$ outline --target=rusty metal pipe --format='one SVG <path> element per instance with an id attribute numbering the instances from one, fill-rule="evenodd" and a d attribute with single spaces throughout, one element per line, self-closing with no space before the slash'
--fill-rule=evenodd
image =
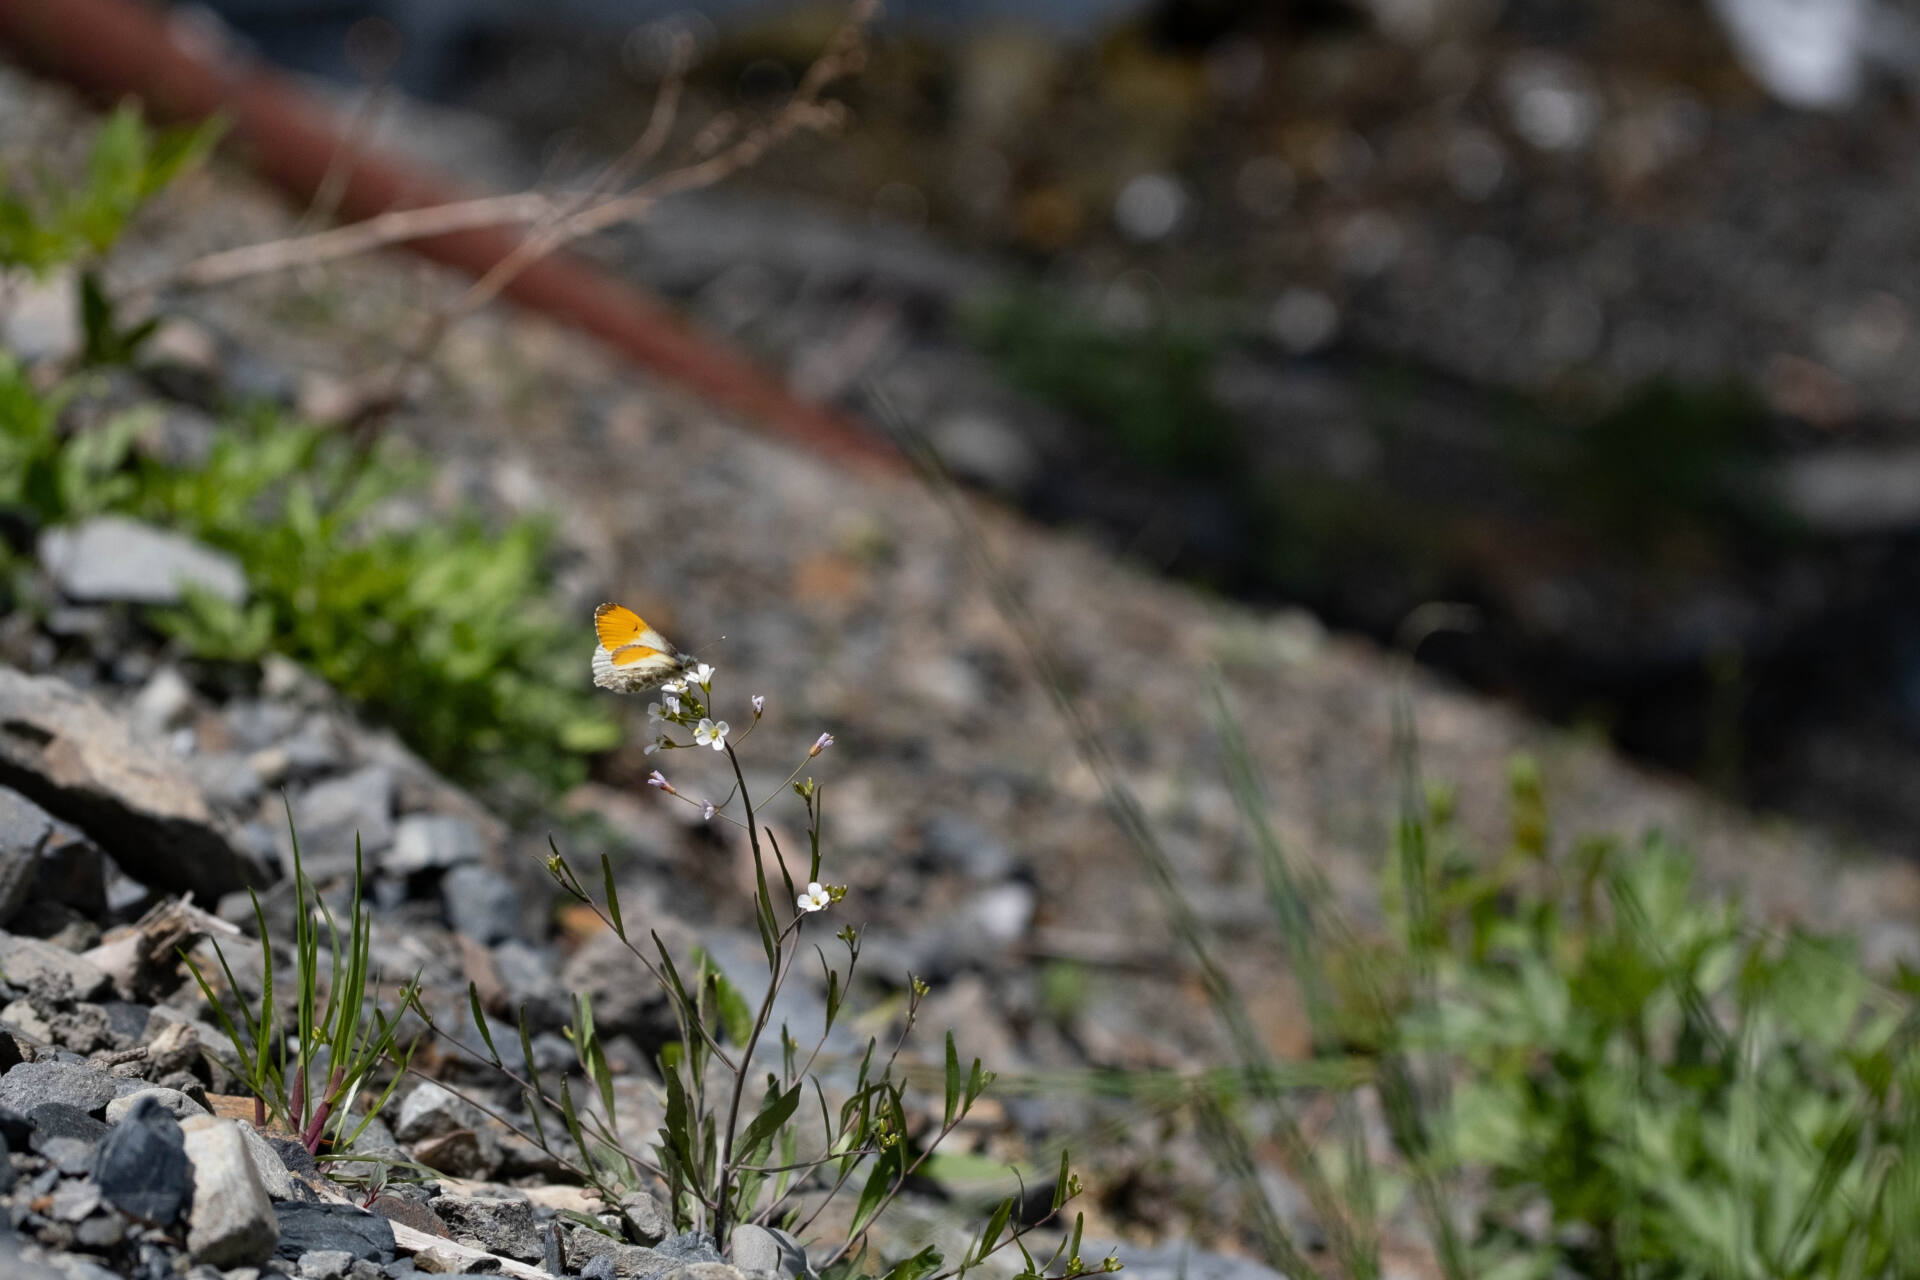
<path id="1" fill-rule="evenodd" d="M 0 48 L 33 70 L 63 80 L 103 104 L 134 96 L 157 121 L 197 121 L 219 114 L 231 121 L 230 149 L 254 170 L 298 201 L 310 200 L 343 144 L 332 115 L 287 77 L 237 54 L 189 20 L 137 0 L 0 0 Z M 880 439 L 832 408 L 800 401 L 783 383 L 737 351 L 696 330 L 656 297 L 561 250 L 526 268 L 505 290 L 516 301 L 591 334 L 647 370 L 810 449 L 842 461 L 897 468 L 897 457 Z M 348 162 L 337 208 L 341 220 L 356 220 L 392 210 L 448 203 L 466 194 L 444 176 L 376 151 L 360 150 Z M 514 251 L 522 234 L 510 228 L 478 228 L 405 243 L 404 248 L 478 278 Z"/>

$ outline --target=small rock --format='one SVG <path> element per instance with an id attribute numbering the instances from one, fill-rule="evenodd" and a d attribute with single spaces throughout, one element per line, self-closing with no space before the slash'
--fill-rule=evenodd
<path id="1" fill-rule="evenodd" d="M 482 1120 L 477 1108 L 433 1081 L 423 1081 L 403 1098 L 394 1132 L 401 1142 L 412 1142 L 445 1134 L 457 1130 L 475 1128 Z"/>
<path id="2" fill-rule="evenodd" d="M 448 873 L 442 883 L 442 899 L 449 928 L 489 945 L 507 940 L 517 934 L 521 897 L 520 892 L 506 876 L 479 866 L 458 866 Z"/>
<path id="3" fill-rule="evenodd" d="M 9 984 L 27 991 L 39 1007 L 89 1000 L 107 994 L 112 986 L 107 974 L 92 962 L 48 942 L 33 938 L 0 935 L 0 972 Z"/>
<path id="4" fill-rule="evenodd" d="M 454 1240 L 525 1262 L 538 1262 L 545 1256 L 530 1202 L 523 1198 L 503 1199 L 443 1193 L 429 1201 L 430 1208 L 446 1223 Z"/>
<path id="5" fill-rule="evenodd" d="M 192 1116 L 209 1114 L 208 1110 L 182 1092 L 171 1088 L 149 1087 L 127 1094 L 108 1103 L 105 1114 L 108 1125 L 115 1125 L 127 1118 L 134 1108 L 150 1100 L 159 1105 L 178 1120 L 185 1120 Z"/>
<path id="6" fill-rule="evenodd" d="M 612 1255 L 604 1254 L 591 1258 L 580 1270 L 581 1280 L 615 1280 L 618 1274 Z"/>
<path id="7" fill-rule="evenodd" d="M 499 1162 L 498 1149 L 475 1130 L 461 1129 L 413 1143 L 413 1155 L 418 1162 L 440 1172 L 456 1177 L 472 1179 L 484 1179 L 494 1174 Z"/>
<path id="8" fill-rule="evenodd" d="M 29 1042 L 50 1045 L 54 1042 L 54 1033 L 48 1022 L 29 1000 L 21 999 L 10 1002 L 0 1009 L 0 1024 L 26 1037 Z"/>
<path id="9" fill-rule="evenodd" d="M 193 1170 L 195 1190 L 187 1243 L 194 1261 L 221 1268 L 262 1263 L 273 1256 L 280 1236 L 279 1219 L 258 1171 L 258 1161 L 246 1139 L 246 1127 L 233 1120 L 212 1118 L 184 1133 L 184 1148 Z"/>
<path id="10" fill-rule="evenodd" d="M 80 354 L 83 344 L 78 285 L 71 269 L 59 270 L 42 279 L 5 280 L 4 293 L 8 306 L 0 314 L 0 342 L 24 363 L 48 362 L 65 363 Z"/>
<path id="11" fill-rule="evenodd" d="M 653 1195 L 643 1190 L 635 1190 L 622 1195 L 617 1207 L 631 1239 L 643 1245 L 654 1245 L 673 1234 L 673 1223 L 665 1209 Z"/>
<path id="12" fill-rule="evenodd" d="M 356 1259 L 355 1255 L 345 1250 L 315 1250 L 302 1255 L 298 1261 L 298 1274 L 305 1280 L 344 1280 L 351 1275 Z"/>
<path id="13" fill-rule="evenodd" d="M 44 1157 L 63 1173 L 77 1174 L 86 1172 L 92 1167 L 99 1145 L 109 1131 L 106 1125 L 77 1108 L 60 1103 L 45 1103 L 32 1109 L 28 1115 L 34 1127 L 29 1140 L 29 1148 Z"/>
<path id="14" fill-rule="evenodd" d="M 58 1221 L 77 1222 L 94 1212 L 102 1203 L 100 1187 L 89 1179 L 69 1179 L 63 1181 L 55 1190 L 52 1198 L 53 1203 L 47 1215 Z"/>
<path id="15" fill-rule="evenodd" d="M 98 846 L 79 828 L 56 817 L 50 835 L 42 848 L 33 899 L 22 913 L 23 917 L 32 912 L 36 903 L 61 905 L 72 909 L 93 921 L 105 914 L 107 900 L 106 887 L 108 860 Z M 44 938 L 50 937 L 52 931 L 21 926 L 13 930 Z"/>
<path id="16" fill-rule="evenodd" d="M 295 1195 L 294 1182 L 287 1165 L 266 1138 L 250 1124 L 239 1122 L 236 1126 L 258 1180 L 270 1198 L 275 1201 L 292 1199 Z M 190 1151 L 200 1132 L 229 1123 L 219 1117 L 207 1115 L 190 1115 L 181 1121 L 182 1130 L 186 1134 Z"/>
<path id="17" fill-rule="evenodd" d="M 569 1017 L 568 994 L 558 979 L 550 950 L 509 938 L 492 948 L 492 957 L 506 1006 L 513 1010 L 525 1010 L 530 1026 L 537 1029 L 563 1025 Z"/>
<path id="18" fill-rule="evenodd" d="M 129 710 L 134 729 L 148 738 L 158 739 L 184 722 L 193 704 L 193 689 L 175 667 L 167 666 L 156 672 L 133 701 Z"/>
<path id="19" fill-rule="evenodd" d="M 355 1257 L 383 1264 L 392 1262 L 398 1254 L 393 1232 L 386 1218 L 348 1205 L 317 1202 L 284 1201 L 276 1204 L 280 1233 L 276 1256 L 295 1261 L 312 1251 L 338 1249 L 347 1251 Z"/>
<path id="20" fill-rule="evenodd" d="M 612 1277 L 649 1277 L 662 1275 L 680 1265 L 679 1260 L 664 1256 L 653 1249 L 624 1243 L 589 1227 L 576 1225 L 567 1236 L 567 1265 L 580 1270 L 583 1275 L 600 1275 Z"/>
<path id="21" fill-rule="evenodd" d="M 236 813 L 243 812 L 253 806 L 263 791 L 266 784 L 249 757 L 223 752 L 190 756 L 186 762 L 186 768 L 198 784 L 209 803 L 221 809 Z"/>
<path id="22" fill-rule="evenodd" d="M 724 1262 L 697 1262 L 686 1265 L 668 1273 L 665 1280 L 748 1280 L 740 1268 Z"/>
<path id="23" fill-rule="evenodd" d="M 473 824 L 461 818 L 435 814 L 412 814 L 400 820 L 394 829 L 393 842 L 381 862 L 382 869 L 393 875 L 409 875 L 430 870 L 448 868 L 480 861 L 484 852 L 482 837 Z"/>
<path id="24" fill-rule="evenodd" d="M 17 792 L 0 786 L 0 926 L 4 926 L 15 914 L 33 887 L 42 848 L 53 830 L 53 820 L 45 811 Z"/>
<path id="25" fill-rule="evenodd" d="M 701 1262 L 718 1262 L 723 1261 L 712 1235 L 701 1230 L 669 1236 L 653 1247 L 656 1253 L 689 1264 Z"/>
<path id="26" fill-rule="evenodd" d="M 138 1083 L 117 1078 L 98 1068 L 54 1060 L 42 1060 L 17 1065 L 0 1078 L 0 1106 L 31 1116 L 36 1108 L 49 1104 L 62 1104 L 89 1115 L 102 1112 L 110 1100 L 143 1087 Z"/>
<path id="27" fill-rule="evenodd" d="M 425 1203 L 383 1191 L 367 1206 L 370 1210 L 389 1220 L 428 1234 L 448 1239 L 453 1238 L 447 1226 Z M 334 1170 L 340 1169 L 340 1165 L 333 1165 Z"/>
<path id="28" fill-rule="evenodd" d="M 135 743 L 124 721 L 59 679 L 28 676 L 12 668 L 0 667 L 0 784 L 12 787 L 57 817 L 75 823 L 102 846 L 113 851 L 121 868 L 140 882 L 171 892 L 193 891 L 201 901 L 216 902 L 225 892 L 263 885 L 268 877 L 255 861 L 236 848 L 178 762 Z"/>
<path id="29" fill-rule="evenodd" d="M 163 1226 L 178 1222 L 195 1200 L 195 1175 L 185 1147 L 185 1138 L 178 1120 L 157 1100 L 150 1097 L 135 1105 L 121 1122 L 112 1127 L 98 1147 L 91 1173 L 104 1199 L 134 1217 Z"/>
<path id="30" fill-rule="evenodd" d="M 42 566 L 66 598 L 86 602 L 128 602 L 162 605 L 181 604 L 188 589 L 201 590 L 234 604 L 244 603 L 247 597 L 246 577 L 237 558 L 175 533 L 122 516 L 95 516 L 77 525 L 47 529 L 41 536 L 37 553 Z"/>
<path id="31" fill-rule="evenodd" d="M 304 866 L 314 878 L 352 873 L 357 839 L 366 863 L 373 864 L 392 842 L 394 827 L 392 817 L 394 786 L 392 773 L 382 766 L 372 766 L 314 785 L 293 802 L 294 829 L 298 836 Z M 291 866 L 291 846 L 286 849 L 282 865 Z"/>
<path id="32" fill-rule="evenodd" d="M 796 1280 L 811 1274 L 805 1251 L 794 1237 L 785 1231 L 765 1228 L 752 1224 L 742 1224 L 734 1229 L 730 1243 L 733 1265 L 745 1271 L 772 1272 Z"/>

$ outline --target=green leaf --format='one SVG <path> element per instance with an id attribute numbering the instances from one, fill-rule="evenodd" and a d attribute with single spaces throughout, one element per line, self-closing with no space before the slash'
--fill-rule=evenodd
<path id="1" fill-rule="evenodd" d="M 759 1112 L 749 1124 L 735 1148 L 736 1156 L 757 1151 L 760 1145 L 767 1141 L 787 1123 L 797 1108 L 803 1085 L 796 1084 L 784 1092 L 776 1092 L 777 1081 L 769 1075 L 768 1095 Z"/>
<path id="2" fill-rule="evenodd" d="M 716 1009 L 721 1026 L 732 1043 L 744 1047 L 752 1036 L 754 1021 L 753 1013 L 745 995 L 716 967 L 709 970 L 708 980 L 712 986 Z"/>
<path id="3" fill-rule="evenodd" d="M 877 1157 L 862 1190 L 850 1227 L 850 1235 L 857 1236 L 869 1226 L 883 1199 L 890 1189 L 897 1161 L 895 1148 L 882 1153 Z"/>
<path id="4" fill-rule="evenodd" d="M 944 1125 L 952 1126 L 960 1100 L 963 1083 L 955 1039 L 950 1029 L 945 1035 L 945 1080 Z"/>
<path id="5" fill-rule="evenodd" d="M 884 1280 L 920 1280 L 938 1270 L 943 1264 L 943 1256 L 932 1246 L 928 1246 L 918 1253 L 897 1263 L 885 1273 Z"/>
<path id="6" fill-rule="evenodd" d="M 625 942 L 626 936 L 611 859 L 604 852 L 601 857 L 606 905 L 616 936 Z"/>
<path id="7" fill-rule="evenodd" d="M 487 1047 L 494 1066 L 501 1066 L 501 1060 L 492 1038 L 487 1020 L 481 1004 L 476 983 L 470 981 L 469 986 L 470 1007 L 475 1026 Z"/>

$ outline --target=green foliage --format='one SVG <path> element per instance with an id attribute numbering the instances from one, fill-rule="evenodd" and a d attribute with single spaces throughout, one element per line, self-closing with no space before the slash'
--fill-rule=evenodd
<path id="1" fill-rule="evenodd" d="M 366 454 L 338 435 L 260 410 L 228 424 L 200 469 L 145 466 L 131 510 L 238 555 L 254 596 L 244 607 L 199 593 L 183 608 L 158 614 L 158 622 L 205 658 L 253 660 L 272 650 L 299 660 L 403 734 L 428 760 L 460 778 L 488 782 L 512 771 L 556 788 L 580 778 L 586 754 L 618 745 L 618 725 L 587 693 L 576 635 L 545 594 L 548 533 L 538 522 L 518 521 L 494 534 L 472 513 L 445 519 L 396 519 L 401 504 L 420 487 L 423 469 L 391 446 Z"/>
<path id="2" fill-rule="evenodd" d="M 1731 900 L 1701 893 L 1690 856 L 1656 837 L 1634 846 L 1594 839 L 1556 856 L 1538 768 L 1523 758 L 1510 769 L 1512 843 L 1491 859 L 1458 842 L 1447 793 L 1421 789 L 1412 762 L 1410 712 L 1399 709 L 1404 793 L 1385 890 L 1390 936 L 1364 939 L 1332 913 L 1325 890 L 1266 829 L 1237 729 L 1226 719 L 1228 755 L 1263 857 L 1277 920 L 1307 1000 L 1319 1060 L 1354 1055 L 1365 1062 L 1396 1149 L 1396 1162 L 1372 1170 L 1364 1147 L 1351 1143 L 1329 1161 L 1366 1174 L 1319 1214 L 1357 1224 L 1409 1191 L 1432 1226 L 1442 1271 L 1453 1276 L 1670 1278 L 1913 1275 L 1920 1264 L 1920 980 L 1903 971 L 1893 990 L 1873 982 L 1844 939 L 1765 929 Z M 1370 1248 L 1358 1270 L 1373 1272 Z"/>
<path id="3" fill-rule="evenodd" d="M 1032 394 L 1109 433 L 1124 457 L 1148 469 L 1198 476 L 1230 477 L 1242 455 L 1238 424 L 1213 400 L 1207 385 L 1219 352 L 1215 343 L 1203 334 L 1169 323 L 1138 330 L 1119 330 L 1042 297 L 1011 297 L 981 308 L 967 320 L 974 341 L 999 361 L 1009 380 Z"/>
<path id="4" fill-rule="evenodd" d="M 1396 1032 L 1410 1048 L 1448 1055 L 1462 1080 L 1446 1116 L 1461 1166 L 1485 1172 L 1494 1189 L 1479 1213 L 1477 1247 L 1524 1273 L 1680 1277 L 1916 1274 L 1920 1259 L 1920 1059 L 1914 983 L 1892 992 L 1872 984 L 1843 939 L 1761 929 L 1735 903 L 1702 898 L 1686 855 L 1656 839 L 1634 848 L 1592 841 L 1561 867 L 1518 856 L 1483 874 L 1456 860 L 1438 875 L 1443 939 L 1431 952 L 1438 1002 L 1403 1011 Z M 1523 1226 L 1527 1209 L 1544 1202 L 1553 1212 L 1550 1232 Z"/>
<path id="5" fill-rule="evenodd" d="M 219 137 L 220 126 L 210 122 L 194 128 L 154 132 L 146 129 L 137 106 L 125 103 L 103 123 L 94 138 L 81 173 L 72 179 L 45 170 L 33 175 L 30 184 L 6 183 L 0 174 L 0 267 L 21 267 L 39 274 L 68 262 L 97 257 L 111 249 L 136 211 L 187 167 L 205 157 Z"/>
<path id="6" fill-rule="evenodd" d="M 518 772 L 556 789 L 583 775 L 585 755 L 618 744 L 618 724 L 587 693 L 575 632 L 545 598 L 546 532 L 537 522 L 520 521 L 495 534 L 473 514 L 400 523 L 396 511 L 420 486 L 424 470 L 392 446 L 366 454 L 336 435 L 261 409 L 224 424 L 203 467 L 175 467 L 132 456 L 143 419 L 135 410 L 78 433 L 62 430 L 59 413 L 78 383 L 42 396 L 13 364 L 0 359 L 0 504 L 38 528 L 112 510 L 152 520 L 233 552 L 244 565 L 253 596 L 242 606 L 199 592 L 182 607 L 150 615 L 198 657 L 249 662 L 276 651 L 309 666 L 403 735 L 438 767 L 466 780 L 487 781 Z"/>
<path id="7" fill-rule="evenodd" d="M 296 831 L 292 834 L 294 903 L 292 952 L 294 989 L 291 1026 L 275 999 L 273 943 L 258 897 L 252 899 L 264 966 L 260 1003 L 254 1009 L 243 999 L 223 948 L 213 943 L 233 1008 L 215 990 L 195 959 L 181 953 L 241 1064 L 241 1074 L 257 1102 L 256 1124 L 271 1120 L 299 1137 L 310 1152 L 345 1156 L 392 1095 L 419 1040 L 399 1049 L 397 1016 L 389 1017 L 369 995 L 371 922 L 361 895 L 363 879 L 360 851 L 356 840 L 354 876 L 344 938 L 334 917 L 303 872 Z M 354 1102 L 375 1071 L 391 1057 L 399 1068 L 356 1122 L 350 1111 Z M 322 949 L 328 961 L 324 997 L 321 992 Z M 401 991 L 401 1007 L 414 1002 L 411 986 Z"/>

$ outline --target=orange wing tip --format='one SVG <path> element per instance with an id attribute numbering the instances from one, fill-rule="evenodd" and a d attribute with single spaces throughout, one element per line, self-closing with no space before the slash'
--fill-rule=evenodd
<path id="1" fill-rule="evenodd" d="M 611 602 L 605 602 L 596 608 L 594 618 L 597 637 L 602 646 L 610 650 L 617 649 L 634 641 L 648 629 L 644 620 L 632 610 Z"/>

